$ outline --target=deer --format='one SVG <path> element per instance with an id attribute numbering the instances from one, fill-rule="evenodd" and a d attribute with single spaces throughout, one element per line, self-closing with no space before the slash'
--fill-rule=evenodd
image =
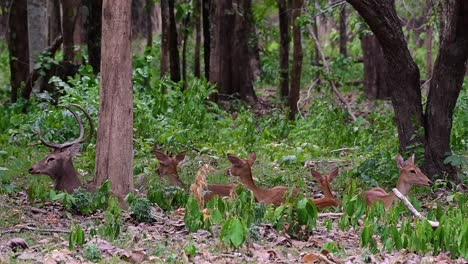
<path id="1" fill-rule="evenodd" d="M 429 186 L 433 183 L 414 163 L 415 158 L 414 153 L 406 162 L 401 155 L 397 153 L 396 158 L 397 166 L 399 170 L 399 176 L 396 187 L 402 194 L 406 196 L 413 185 L 422 186 Z M 383 201 L 385 209 L 388 210 L 391 206 L 394 200 L 398 199 L 396 195 L 392 192 L 388 193 L 383 189 L 379 187 L 375 187 L 368 191 L 364 194 L 365 199 L 368 206 L 377 201 Z"/>
<path id="2" fill-rule="evenodd" d="M 36 134 L 43 145 L 51 148 L 51 151 L 47 154 L 45 158 L 37 162 L 28 169 L 29 173 L 35 175 L 41 174 L 49 176 L 53 182 L 54 189 L 60 191 L 71 193 L 81 186 L 79 176 L 73 164 L 73 157 L 77 155 L 80 152 L 81 144 L 91 138 L 93 133 L 94 128 L 92 120 L 88 112 L 82 107 L 76 104 L 60 106 L 65 108 L 70 112 L 71 112 L 79 126 L 80 132 L 79 137 L 76 139 L 62 143 L 47 142 L 43 137 L 39 129 L 35 130 Z M 89 122 L 90 129 L 88 134 L 85 138 L 84 135 L 85 130 L 81 117 L 70 107 L 74 106 L 83 112 Z"/>
<path id="3" fill-rule="evenodd" d="M 238 177 L 241 183 L 248 189 L 252 191 L 257 202 L 278 206 L 285 201 L 290 188 L 283 186 L 276 186 L 270 189 L 264 189 L 257 187 L 252 177 L 251 168 L 256 159 L 256 154 L 253 152 L 249 154 L 248 159 L 241 159 L 232 154 L 226 154 L 231 164 L 226 173 L 230 176 Z M 323 175 L 311 169 L 311 174 L 319 183 L 324 193 L 325 197 L 321 198 L 311 199 L 319 209 L 331 206 L 336 206 L 340 204 L 339 200 L 336 199 L 332 193 L 329 186 L 330 182 L 336 178 L 338 174 L 338 168 L 336 168 L 328 175 Z M 295 197 L 298 193 L 298 188 L 293 188 L 292 193 Z"/>
<path id="4" fill-rule="evenodd" d="M 185 159 L 186 152 L 184 151 L 176 155 L 167 155 L 159 149 L 155 149 L 155 155 L 159 162 L 159 166 L 156 170 L 156 173 L 161 177 L 165 177 L 171 185 L 175 185 L 180 187 L 186 189 L 185 183 L 181 181 L 178 172 L 178 167 L 181 162 Z M 204 201 L 206 202 L 216 196 L 223 197 L 229 197 L 235 185 L 229 184 L 208 184 L 206 192 L 203 197 Z"/>

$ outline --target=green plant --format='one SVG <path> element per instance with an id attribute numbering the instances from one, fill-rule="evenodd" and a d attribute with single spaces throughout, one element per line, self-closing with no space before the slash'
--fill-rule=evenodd
<path id="1" fill-rule="evenodd" d="M 102 253 L 100 249 L 94 244 L 87 243 L 84 247 L 84 258 L 92 262 L 97 262 L 101 260 L 102 258 Z"/>
<path id="2" fill-rule="evenodd" d="M 104 213 L 104 224 L 99 230 L 100 235 L 109 239 L 114 240 L 118 238 L 120 234 L 121 228 L 121 210 L 118 201 L 114 196 L 110 196 L 108 200 L 108 205 L 106 210 Z"/>
<path id="3" fill-rule="evenodd" d="M 140 198 L 136 197 L 133 193 L 129 193 L 125 199 L 128 203 L 130 208 L 131 213 L 132 211 L 131 217 L 137 221 L 140 222 L 144 222 L 148 223 L 152 221 L 151 212 L 151 204 L 149 200 L 145 198 Z"/>
<path id="4" fill-rule="evenodd" d="M 69 249 L 72 250 L 74 249 L 76 245 L 82 246 L 85 242 L 85 234 L 81 226 L 78 224 L 73 223 L 70 227 L 69 244 Z"/>
<path id="5" fill-rule="evenodd" d="M 244 243 L 247 237 L 248 232 L 247 227 L 244 221 L 243 221 L 237 217 L 232 217 L 227 219 L 222 226 L 221 231 L 220 238 L 224 243 L 225 245 L 230 247 L 237 248 Z"/>
<path id="6" fill-rule="evenodd" d="M 197 231 L 197 230 L 206 226 L 204 217 L 197 202 L 194 198 L 190 196 L 187 201 L 185 208 L 184 222 L 186 227 L 188 231 L 193 232 Z"/>

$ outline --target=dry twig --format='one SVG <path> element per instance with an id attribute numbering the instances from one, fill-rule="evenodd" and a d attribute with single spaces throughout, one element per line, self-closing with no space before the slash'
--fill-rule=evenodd
<path id="1" fill-rule="evenodd" d="M 394 188 L 392 190 L 397 197 L 405 204 L 411 213 L 417 217 L 422 220 L 427 220 L 432 227 L 435 228 L 439 226 L 439 222 L 428 220 L 421 215 L 414 207 L 409 201 L 398 189 Z"/>

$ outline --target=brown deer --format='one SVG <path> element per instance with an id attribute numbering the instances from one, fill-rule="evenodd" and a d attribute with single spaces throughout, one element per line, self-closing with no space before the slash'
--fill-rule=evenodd
<path id="1" fill-rule="evenodd" d="M 227 173 L 232 176 L 237 176 L 245 187 L 253 192 L 254 195 L 257 202 L 261 202 L 267 204 L 273 204 L 277 206 L 284 202 L 289 191 L 289 187 L 281 186 L 277 186 L 270 189 L 263 189 L 256 186 L 252 178 L 251 167 L 254 163 L 256 159 L 256 154 L 253 152 L 249 154 L 247 159 L 243 160 L 232 154 L 227 154 L 228 158 L 231 163 Z M 318 181 L 324 193 L 325 197 L 324 198 L 310 199 L 316 204 L 317 208 L 321 208 L 339 205 L 339 201 L 333 195 L 329 187 L 330 182 L 338 176 L 338 171 L 336 168 L 330 175 L 324 176 L 314 170 L 312 174 Z M 294 188 L 292 193 L 295 197 L 298 193 L 297 188 Z"/>
<path id="2" fill-rule="evenodd" d="M 46 146 L 52 148 L 52 151 L 43 159 L 34 164 L 29 170 L 29 174 L 41 174 L 50 176 L 53 182 L 54 188 L 57 190 L 64 191 L 71 193 L 76 189 L 81 186 L 77 171 L 74 167 L 72 158 L 79 153 L 81 144 L 91 138 L 94 129 L 92 120 L 90 116 L 83 107 L 75 104 L 64 106 L 62 106 L 72 113 L 80 128 L 80 133 L 77 139 L 63 143 L 62 144 L 45 141 L 39 130 L 36 130 L 39 140 Z M 89 122 L 90 128 L 89 134 L 84 138 L 84 131 L 85 131 L 83 123 L 80 117 L 70 106 L 73 106 L 81 110 L 85 115 Z"/>
<path id="3" fill-rule="evenodd" d="M 430 179 L 414 164 L 414 153 L 406 162 L 399 153 L 396 155 L 397 167 L 399 168 L 400 172 L 396 187 L 403 195 L 407 195 L 412 185 L 425 186 L 430 186 L 432 183 Z M 375 187 L 364 194 L 367 205 L 371 205 L 374 201 L 383 201 L 385 209 L 389 209 L 393 202 L 393 201 L 398 199 L 396 195 L 392 192 L 388 193 L 383 189 L 379 187 Z"/>
<path id="4" fill-rule="evenodd" d="M 156 173 L 161 177 L 166 177 L 170 184 L 182 187 L 182 188 L 186 189 L 186 185 L 182 182 L 178 174 L 178 166 L 185 158 L 185 151 L 182 152 L 174 156 L 167 155 L 157 148 L 155 151 L 155 155 L 159 162 L 159 167 L 156 169 Z M 207 201 L 216 196 L 225 197 L 230 196 L 231 191 L 234 185 L 228 184 L 211 184 L 207 186 L 206 194 L 205 192 L 204 196 L 204 200 Z"/>

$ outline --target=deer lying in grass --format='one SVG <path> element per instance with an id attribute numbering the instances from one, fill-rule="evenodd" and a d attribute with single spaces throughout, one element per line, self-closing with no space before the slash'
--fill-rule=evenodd
<path id="1" fill-rule="evenodd" d="M 182 182 L 178 174 L 178 165 L 184 160 L 185 156 L 185 152 L 182 152 L 174 156 L 168 155 L 157 149 L 155 151 L 155 155 L 159 162 L 159 166 L 156 170 L 156 172 L 159 176 L 167 178 L 170 184 L 178 186 L 186 189 L 186 185 Z M 224 197 L 229 196 L 234 185 L 228 184 L 211 184 L 207 186 L 206 194 L 205 192 L 204 197 L 205 202 L 216 196 Z"/>
<path id="2" fill-rule="evenodd" d="M 397 153 L 396 159 L 400 174 L 398 179 L 396 188 L 405 196 L 407 195 L 412 185 L 425 186 L 430 186 L 432 183 L 430 179 L 414 164 L 414 154 L 406 161 L 404 161 L 401 155 Z M 396 195 L 392 192 L 388 193 L 383 189 L 379 187 L 376 187 L 364 193 L 365 198 L 367 205 L 371 205 L 374 201 L 383 201 L 385 209 L 389 209 L 393 202 L 393 201 L 398 199 Z"/>
<path id="3" fill-rule="evenodd" d="M 53 182 L 53 185 L 56 190 L 64 191 L 71 193 L 76 189 L 81 186 L 77 171 L 74 167 L 72 158 L 79 153 L 81 144 L 91 138 L 94 129 L 92 119 L 86 110 L 80 106 L 73 103 L 72 105 L 62 106 L 72 113 L 80 128 L 80 133 L 77 139 L 63 143 L 62 144 L 45 141 L 38 129 L 36 132 L 40 141 L 46 146 L 52 148 L 52 151 L 43 159 L 34 164 L 29 170 L 29 174 L 41 174 L 50 176 Z M 89 134 L 84 138 L 84 131 L 85 131 L 81 117 L 69 106 L 73 106 L 81 110 L 85 115 L 89 122 L 90 128 Z"/>
<path id="4" fill-rule="evenodd" d="M 289 191 L 289 187 L 281 186 L 277 186 L 270 189 L 263 189 L 256 186 L 252 178 L 251 167 L 256 159 L 255 153 L 250 153 L 248 159 L 243 160 L 232 154 L 227 154 L 228 158 L 231 163 L 227 173 L 232 176 L 237 176 L 245 187 L 253 192 L 254 195 L 257 202 L 268 204 L 273 204 L 277 206 L 284 202 Z M 314 177 L 319 183 L 321 188 L 325 196 L 324 198 L 310 199 L 316 204 L 317 208 L 322 208 L 330 206 L 336 206 L 341 203 L 334 197 L 329 186 L 331 181 L 337 177 L 338 173 L 337 167 L 330 175 L 324 176 L 313 170 L 311 172 Z M 294 187 L 293 192 L 294 197 L 298 194 L 298 190 Z"/>

